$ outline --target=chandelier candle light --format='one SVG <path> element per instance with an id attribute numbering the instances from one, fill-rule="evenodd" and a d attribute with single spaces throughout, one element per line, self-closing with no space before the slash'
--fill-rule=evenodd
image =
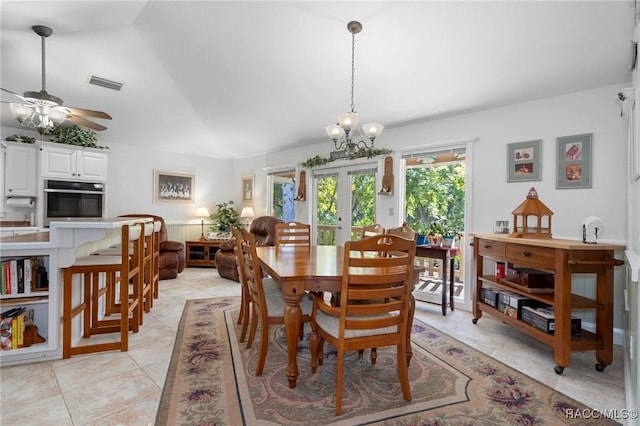
<path id="1" fill-rule="evenodd" d="M 337 116 L 337 124 L 327 126 L 326 131 L 329 137 L 333 140 L 336 151 L 340 152 L 342 156 L 354 154 L 360 149 L 368 149 L 373 148 L 375 138 L 380 135 L 384 127 L 381 123 L 368 123 L 363 125 L 361 131 L 358 126 L 359 116 L 355 110 L 354 95 L 355 59 L 355 34 L 359 33 L 362 29 L 362 24 L 357 21 L 352 21 L 347 24 L 347 29 L 352 35 L 351 88 L 351 111 Z M 359 134 L 355 139 L 353 133 L 356 128 Z M 368 143 L 363 136 L 363 133 L 370 142 Z"/>
<path id="2" fill-rule="evenodd" d="M 204 241 L 206 238 L 204 234 L 204 218 L 209 218 L 210 214 L 207 207 L 199 207 L 196 212 L 196 217 L 201 218 L 201 236 L 199 240 Z"/>

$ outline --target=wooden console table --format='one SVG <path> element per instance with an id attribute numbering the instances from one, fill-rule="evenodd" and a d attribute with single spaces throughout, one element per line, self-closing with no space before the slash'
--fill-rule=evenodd
<path id="1" fill-rule="evenodd" d="M 188 267 L 196 266 L 201 267 L 215 267 L 215 254 L 219 249 L 221 244 L 229 240 L 219 239 L 221 240 L 200 240 L 186 241 L 186 263 Z"/>
<path id="2" fill-rule="evenodd" d="M 585 244 L 579 241 L 555 239 L 536 239 L 514 238 L 497 234 L 474 234 L 473 238 L 474 256 L 473 319 L 475 325 L 484 312 L 496 317 L 526 334 L 553 348 L 556 365 L 553 370 L 560 375 L 570 363 L 572 351 L 595 350 L 598 363 L 595 366 L 598 371 L 603 371 L 606 366 L 611 364 L 613 357 L 613 302 L 614 266 L 624 265 L 623 261 L 614 258 L 615 251 L 625 250 L 625 246 L 610 244 Z M 482 287 L 495 288 L 512 292 L 554 307 L 555 333 L 547 333 L 526 323 L 518 318 L 514 318 L 485 303 L 480 296 Z M 522 266 L 555 273 L 553 293 L 535 293 L 512 282 L 496 278 L 492 269 L 485 272 L 484 268 L 485 260 L 507 262 L 509 267 Z M 596 311 L 596 328 L 595 333 L 582 329 L 579 334 L 571 334 L 571 309 L 592 310 Z M 593 299 L 572 293 L 572 273 L 596 273 L 596 295 Z"/>

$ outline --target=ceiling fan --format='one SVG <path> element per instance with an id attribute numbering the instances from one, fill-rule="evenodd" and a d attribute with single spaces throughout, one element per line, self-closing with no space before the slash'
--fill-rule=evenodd
<path id="1" fill-rule="evenodd" d="M 3 91 L 13 95 L 22 101 L 20 103 L 1 101 L 9 104 L 13 115 L 22 126 L 34 129 L 43 134 L 66 121 L 98 131 L 106 130 L 107 127 L 82 117 L 84 116 L 102 119 L 112 119 L 110 115 L 105 112 L 64 106 L 62 98 L 49 94 L 46 90 L 45 63 L 45 39 L 53 34 L 53 30 L 46 26 L 38 25 L 32 26 L 32 30 L 41 37 L 42 47 L 42 91 L 27 91 L 20 95 L 8 89 L 0 88 Z"/>

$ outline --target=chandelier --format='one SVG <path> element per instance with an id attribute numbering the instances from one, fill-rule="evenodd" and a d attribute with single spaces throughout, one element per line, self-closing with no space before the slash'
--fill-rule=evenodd
<path id="1" fill-rule="evenodd" d="M 381 123 L 368 123 L 363 125 L 361 131 L 358 126 L 359 116 L 355 110 L 354 95 L 355 59 L 355 34 L 359 33 L 362 29 L 362 24 L 357 21 L 352 21 L 347 24 L 347 29 L 352 35 L 351 88 L 351 111 L 337 116 L 337 124 L 327 126 L 326 131 L 329 137 L 333 140 L 336 151 L 349 155 L 356 153 L 360 149 L 368 149 L 373 148 L 375 138 L 380 135 L 384 127 Z M 353 135 L 357 129 L 358 135 Z"/>

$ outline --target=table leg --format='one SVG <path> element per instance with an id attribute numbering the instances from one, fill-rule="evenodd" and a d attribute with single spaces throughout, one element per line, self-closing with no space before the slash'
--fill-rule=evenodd
<path id="1" fill-rule="evenodd" d="M 451 311 L 454 311 L 454 304 L 455 282 L 455 258 L 454 256 L 450 256 L 450 262 L 449 260 L 450 268 L 450 273 L 449 281 L 450 279 L 449 298 L 449 302 Z"/>
<path id="2" fill-rule="evenodd" d="M 298 343 L 301 327 L 301 322 L 302 316 L 299 303 L 302 296 L 294 294 L 295 295 L 285 295 L 286 304 L 284 312 L 284 323 L 287 341 L 288 357 L 288 363 L 286 372 L 289 388 L 295 388 L 298 375 L 297 356 Z"/>
<path id="3" fill-rule="evenodd" d="M 442 299 L 441 303 L 442 307 L 442 314 L 446 317 L 447 303 L 447 273 L 448 269 L 447 266 L 449 262 L 450 258 L 449 251 L 445 250 L 444 252 L 445 254 L 441 260 L 443 261 L 442 268 L 443 272 L 442 283 Z"/>

